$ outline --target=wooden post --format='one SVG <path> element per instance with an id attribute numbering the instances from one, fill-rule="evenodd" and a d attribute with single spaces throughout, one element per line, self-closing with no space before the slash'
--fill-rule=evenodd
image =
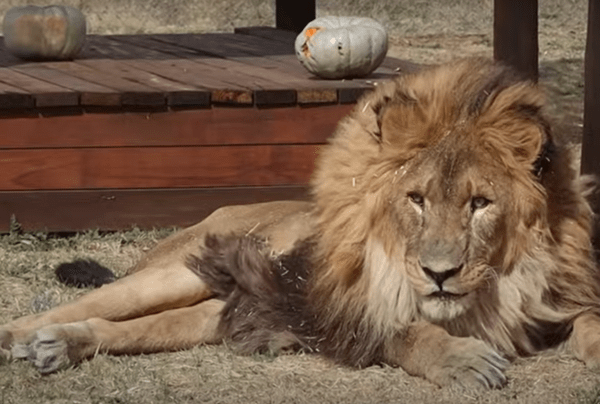
<path id="1" fill-rule="evenodd" d="M 600 178 L 600 0 L 589 0 L 587 37 L 585 57 L 585 74 L 584 119 L 581 167 L 582 174 L 593 174 L 596 178 Z M 595 233 L 594 242 L 596 252 L 600 252 L 600 222 L 597 218 L 594 228 Z M 596 215 L 600 210 L 600 199 L 597 191 L 591 201 Z"/>
<path id="2" fill-rule="evenodd" d="M 293 31 L 299 34 L 307 24 L 315 18 L 316 14 L 316 0 L 276 0 L 276 28 Z"/>
<path id="3" fill-rule="evenodd" d="M 538 6 L 537 0 L 494 0 L 494 58 L 512 66 L 536 82 L 538 75 L 538 18 L 537 14 Z"/>

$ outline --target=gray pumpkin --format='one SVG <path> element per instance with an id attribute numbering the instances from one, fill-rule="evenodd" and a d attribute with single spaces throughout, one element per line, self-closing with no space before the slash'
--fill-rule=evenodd
<path id="1" fill-rule="evenodd" d="M 329 16 L 316 19 L 309 23 L 297 37 L 295 43 L 296 55 L 303 66 L 312 73 L 320 77 L 328 79 L 336 79 L 358 77 L 364 77 L 373 71 L 379 66 L 386 56 L 388 43 L 386 30 L 381 24 L 371 18 L 359 17 L 343 17 Z"/>
<path id="2" fill-rule="evenodd" d="M 85 42 L 86 30 L 86 22 L 85 17 L 78 8 L 54 5 L 43 7 L 29 5 L 10 8 L 4 18 L 3 24 L 4 42 L 7 50 L 16 56 L 26 59 L 71 59 L 80 51 Z"/>

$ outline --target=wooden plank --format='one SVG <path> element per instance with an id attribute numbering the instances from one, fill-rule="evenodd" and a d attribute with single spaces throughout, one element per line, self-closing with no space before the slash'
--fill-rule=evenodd
<path id="1" fill-rule="evenodd" d="M 273 106 L 292 105 L 296 104 L 296 92 L 293 87 L 293 77 L 286 81 L 276 77 L 277 73 L 264 70 L 260 67 L 252 66 L 232 60 L 217 58 L 201 58 L 193 60 L 216 69 L 222 74 L 224 80 L 230 80 L 235 78 L 237 83 L 246 83 L 253 87 L 253 93 L 254 101 L 257 106 Z"/>
<path id="2" fill-rule="evenodd" d="M 395 78 L 403 70 L 398 68 L 398 63 L 392 63 L 387 67 L 380 67 L 366 78 L 335 80 L 323 80 L 309 73 L 299 62 L 294 54 L 261 57 L 258 56 L 232 59 L 241 63 L 249 63 L 253 61 L 258 65 L 262 64 L 270 66 L 263 70 L 259 68 L 258 72 L 262 70 L 265 74 L 271 74 L 273 78 L 285 83 L 296 90 L 299 103 L 308 102 L 312 103 L 319 102 L 327 103 L 332 102 L 332 98 L 337 94 L 337 102 L 344 103 L 355 103 L 358 96 L 366 90 L 372 89 L 377 82 L 382 82 Z M 273 76 L 272 70 L 280 72 L 281 76 Z M 314 96 L 320 92 L 319 98 Z M 265 59 L 274 63 L 269 64 Z M 411 68 L 407 64 L 405 68 Z M 389 68 L 395 65 L 394 69 Z"/>
<path id="3" fill-rule="evenodd" d="M 307 190 L 305 186 L 277 186 L 275 187 L 254 187 L 179 189 L 61 191 L 9 191 L 0 192 L 0 232 L 8 232 L 10 225 L 10 219 L 13 214 L 24 231 L 50 231 L 57 232 L 86 230 L 90 229 L 113 230 L 130 229 L 133 225 L 146 229 L 158 227 L 180 226 L 187 227 L 200 221 L 221 206 L 246 204 L 279 200 L 306 200 Z"/>
<path id="4" fill-rule="evenodd" d="M 182 188 L 186 187 L 292 185 L 306 184 L 312 172 L 318 146 L 308 145 L 260 145 L 253 146 L 177 147 L 115 148 L 0 150 L 0 159 L 3 169 L 0 173 L 0 190 L 85 189 L 112 188 Z"/>
<path id="5" fill-rule="evenodd" d="M 79 105 L 79 94 L 72 90 L 34 78 L 8 68 L 0 68 L 0 82 L 16 87 L 32 95 L 36 107 L 70 107 Z"/>
<path id="6" fill-rule="evenodd" d="M 268 39 L 281 42 L 287 44 L 294 45 L 297 33 L 287 30 L 266 26 L 260 26 L 256 27 L 238 27 L 234 28 L 234 33 L 239 34 L 254 36 L 261 38 Z"/>
<path id="7" fill-rule="evenodd" d="M 86 46 L 81 55 L 81 59 L 100 59 L 123 60 L 137 59 L 150 60 L 162 60 L 171 58 L 169 54 L 158 50 L 137 46 L 136 43 L 112 40 L 117 36 L 92 35 L 87 37 Z M 127 35 L 130 37 L 138 37 L 135 35 Z"/>
<path id="8" fill-rule="evenodd" d="M 187 85 L 144 71 L 142 71 L 126 63 L 116 60 L 100 59 L 98 60 L 80 60 L 76 63 L 82 64 L 95 69 L 105 71 L 158 90 L 163 92 L 170 105 L 177 105 L 181 102 L 185 105 L 195 104 L 202 105 L 206 105 L 206 98 L 208 93 L 203 89 L 199 89 L 193 86 Z M 183 101 L 179 101 L 183 92 L 186 96 Z"/>
<path id="9" fill-rule="evenodd" d="M 162 46 L 156 47 L 157 43 L 156 36 L 164 35 L 166 34 L 146 34 L 144 35 L 112 35 L 104 37 L 114 41 L 129 44 L 147 49 L 167 55 L 166 60 L 173 60 L 172 56 L 179 58 L 209 57 L 209 55 L 198 50 L 187 48 L 184 46 L 178 46 L 177 43 L 162 42 Z M 201 34 L 176 34 L 174 35 L 194 36 L 203 35 Z"/>
<path id="10" fill-rule="evenodd" d="M 273 103 L 294 103 L 293 91 L 278 92 L 282 89 L 294 90 L 296 94 L 296 101 L 301 104 L 334 103 L 338 102 L 338 88 L 344 89 L 342 96 L 346 103 L 357 101 L 352 96 L 357 89 L 371 88 L 369 84 L 361 83 L 357 84 L 351 80 L 317 80 L 302 67 L 293 52 L 293 43 L 283 43 L 283 47 L 278 43 L 259 37 L 252 37 L 241 34 L 225 36 L 217 34 L 211 36 L 206 52 L 221 52 L 218 58 L 190 58 L 195 62 L 202 63 L 215 69 L 221 74 L 221 80 L 235 80 L 236 84 L 241 85 L 252 83 L 254 88 L 259 87 L 267 91 L 256 90 L 257 105 L 263 105 L 267 106 Z M 161 47 L 177 43 L 197 49 L 207 46 L 205 42 L 200 43 L 191 38 L 179 42 L 180 35 L 155 35 L 156 42 L 155 47 Z M 273 29 L 274 33 L 290 33 L 286 31 Z M 232 44 L 236 44 L 233 52 L 227 48 Z M 214 46 L 214 42 L 221 43 L 222 46 Z M 136 40 L 130 37 L 126 40 Z M 146 46 L 153 46 L 150 42 Z"/>
<path id="11" fill-rule="evenodd" d="M 233 88 L 242 90 L 244 87 L 233 84 L 223 80 L 223 76 L 210 67 L 185 59 L 175 59 L 171 60 L 150 61 L 142 60 L 136 60 L 124 61 L 124 63 L 141 70 L 182 83 L 186 83 L 195 87 L 213 90 L 218 89 Z"/>
<path id="12" fill-rule="evenodd" d="M 596 0 L 589 0 L 588 9 L 588 22 L 585 57 L 585 69 L 584 120 L 582 144 L 582 150 L 581 169 L 582 173 L 594 175 L 596 178 L 600 178 L 600 138 L 600 14 L 600 2 Z M 597 255 L 600 250 L 600 222 L 596 216 L 594 227 L 594 237 L 593 242 Z M 594 192 L 591 201 L 594 212 L 598 212 L 600 207 L 600 199 L 598 192 Z"/>
<path id="13" fill-rule="evenodd" d="M 288 90 L 286 94 L 289 98 L 284 101 L 282 92 L 271 91 L 263 92 L 259 90 L 255 95 L 258 105 L 269 105 L 273 103 L 292 103 L 296 102 L 300 104 L 337 103 L 338 99 L 337 88 L 349 86 L 342 80 L 333 83 L 328 81 L 315 81 L 307 71 L 299 63 L 294 53 L 293 43 L 285 43 L 259 37 L 240 34 L 226 39 L 229 44 L 235 43 L 247 55 L 243 56 L 226 56 L 226 61 L 212 59 L 199 61 L 216 66 L 223 66 L 225 69 L 242 72 L 254 77 L 275 82 L 277 87 Z M 293 90 L 296 94 L 294 98 L 289 90 Z M 274 94 L 280 98 L 273 98 Z"/>
<path id="14" fill-rule="evenodd" d="M 538 19 L 537 15 L 538 5 L 538 0 L 494 0 L 494 58 L 515 67 L 519 71 L 532 80 L 537 81 L 538 75 Z"/>
<path id="15" fill-rule="evenodd" d="M 155 61 L 162 62 L 172 59 L 172 56 L 161 49 L 139 46 L 140 40 L 129 41 L 125 38 L 136 38 L 136 36 L 124 36 L 92 36 L 89 41 L 91 46 L 85 56 L 93 58 L 109 59 L 113 60 L 117 59 L 141 72 L 137 74 L 131 70 L 123 67 L 121 63 L 115 65 L 119 74 L 126 78 L 154 87 L 167 91 L 167 104 L 173 106 L 210 106 L 211 94 L 206 85 L 211 80 L 203 75 L 182 74 L 181 70 L 172 67 L 172 63 L 168 64 L 154 63 Z M 213 82 L 213 89 L 225 89 L 220 83 Z M 245 98 L 238 96 L 231 97 L 231 92 L 228 101 Z M 200 84 L 199 77 L 204 77 L 204 82 Z M 177 82 L 180 88 L 172 89 Z M 101 62 L 105 67 L 107 62 Z M 198 55 L 197 51 L 192 54 Z"/>
<path id="16" fill-rule="evenodd" d="M 199 52 L 206 57 L 232 58 L 249 56 L 248 45 L 235 40 L 236 34 L 210 33 L 200 35 L 184 34 L 157 34 L 152 36 L 153 39 L 158 41 L 172 44 Z M 270 54 L 270 50 L 263 44 L 262 48 L 264 54 Z M 277 47 L 283 46 L 281 43 L 277 43 Z M 280 49 L 275 53 L 281 53 Z M 284 53 L 290 53 L 289 51 Z"/>
<path id="17" fill-rule="evenodd" d="M 151 35 L 137 36 L 121 35 L 111 37 L 113 40 L 126 43 L 132 43 L 153 50 L 158 50 L 168 53 L 171 57 L 170 59 L 144 62 L 132 60 L 124 61 L 127 63 L 134 64 L 141 69 L 156 74 L 162 74 L 171 79 L 179 81 L 184 80 L 189 84 L 210 90 L 210 96 L 212 104 L 246 105 L 253 104 L 253 90 L 256 86 L 251 84 L 250 77 L 244 74 L 225 74 L 217 67 L 209 66 L 193 62 L 193 58 L 198 58 L 201 52 L 178 46 L 170 43 L 155 41 Z"/>
<path id="18" fill-rule="evenodd" d="M 253 83 L 253 88 L 259 87 L 265 89 L 276 88 L 280 89 L 284 88 L 286 89 L 300 86 L 304 87 L 308 86 L 315 87 L 315 83 L 309 83 L 310 76 L 299 64 L 297 60 L 293 60 L 294 67 L 292 68 L 285 63 L 273 60 L 268 57 L 248 54 L 247 56 L 241 57 L 215 58 L 191 58 L 194 62 L 213 67 L 219 71 L 226 71 L 229 75 L 231 71 L 246 76 L 247 81 Z"/>
<path id="19" fill-rule="evenodd" d="M 238 33 L 229 37 L 225 37 L 221 36 L 222 40 L 227 42 L 230 46 L 234 46 L 242 51 L 251 55 L 267 57 L 285 55 L 295 55 L 295 47 L 294 49 L 295 40 L 290 42 L 279 40 L 275 40 L 274 38 L 260 37 Z M 215 38 L 219 38 L 218 34 L 212 37 Z M 235 57 L 235 55 L 228 55 L 228 57 Z M 278 32 L 283 32 L 285 31 L 278 30 Z"/>
<path id="20" fill-rule="evenodd" d="M 181 48 L 207 54 L 213 52 L 214 57 L 190 57 L 189 60 L 197 65 L 188 64 L 189 71 L 197 74 L 197 81 L 204 77 L 203 71 L 208 71 L 207 81 L 219 81 L 226 84 L 218 88 L 208 82 L 205 86 L 212 89 L 211 98 L 213 103 L 246 103 L 250 97 L 258 106 L 292 105 L 296 103 L 296 93 L 290 86 L 296 78 L 263 68 L 257 60 L 251 62 L 245 58 L 243 63 L 223 58 L 232 45 L 230 39 L 235 35 L 229 34 L 212 34 L 208 40 L 198 36 L 176 34 L 152 35 L 154 44 L 146 39 L 139 43 L 153 49 L 161 49 L 166 47 L 171 52 L 175 54 L 179 53 Z M 249 56 L 239 45 L 233 49 L 235 54 Z M 123 36 L 116 38 L 120 41 L 137 42 L 136 38 Z M 141 62 L 135 62 L 139 63 L 138 68 L 146 70 L 153 67 Z M 253 90 L 252 95 L 245 93 L 241 89 Z M 134 63 L 130 60 L 125 63 Z M 216 55 L 217 51 L 221 55 Z"/>
<path id="21" fill-rule="evenodd" d="M 289 49 L 279 42 L 264 40 L 259 38 L 242 35 L 224 34 L 205 34 L 200 36 L 176 34 L 164 34 L 151 37 L 161 43 L 177 44 L 178 46 L 203 52 L 213 57 L 199 57 L 191 59 L 199 62 L 242 72 L 248 70 L 248 65 L 260 69 L 266 70 L 272 76 L 257 76 L 279 84 L 286 84 L 290 81 L 295 79 L 290 68 L 279 62 L 266 56 L 275 55 L 293 55 L 293 47 Z M 224 66 L 216 63 L 226 62 L 236 62 L 230 66 Z M 299 67 L 297 60 L 293 66 Z M 239 65 L 239 69 L 233 67 Z"/>
<path id="22" fill-rule="evenodd" d="M 25 74 L 31 77 L 55 84 L 59 85 L 79 93 L 81 101 L 81 105 L 104 106 L 121 106 L 121 100 L 120 93 L 114 89 L 105 87 L 79 78 L 65 73 L 61 71 L 49 68 L 41 64 L 29 64 L 18 66 L 13 66 L 12 70 Z"/>
<path id="23" fill-rule="evenodd" d="M 249 83 L 254 86 L 254 98 L 256 106 L 270 106 L 293 105 L 297 103 L 297 89 L 306 87 L 308 85 L 315 87 L 313 83 L 303 82 L 298 78 L 274 69 L 269 69 L 259 65 L 260 58 L 255 58 L 247 57 L 241 62 L 232 59 L 212 58 L 194 59 L 194 61 L 210 66 L 217 69 L 226 77 L 239 77 L 242 82 Z"/>
<path id="24" fill-rule="evenodd" d="M 213 102 L 223 102 L 235 104 L 244 104 L 251 105 L 253 101 L 253 92 L 247 88 L 221 81 L 213 69 L 185 60 L 163 60 L 159 61 L 131 60 L 124 63 L 138 70 L 147 72 L 177 82 L 195 87 L 194 91 L 181 91 L 168 93 L 169 105 L 179 106 L 186 105 L 184 96 L 189 100 L 187 105 L 208 106 Z M 227 93 L 227 97 L 222 96 Z"/>
<path id="25" fill-rule="evenodd" d="M 311 21 L 315 19 L 316 11 L 316 0 L 288 1 L 290 0 L 276 0 L 276 27 L 280 29 L 289 30 L 298 33 Z"/>
<path id="26" fill-rule="evenodd" d="M 229 34 L 210 34 L 208 38 L 204 35 L 200 36 L 187 34 L 156 34 L 142 37 L 136 36 L 113 36 L 112 39 L 162 52 L 166 52 L 178 58 L 183 58 L 201 62 L 206 59 L 217 58 L 232 60 L 248 65 L 260 67 L 270 71 L 279 70 L 285 74 L 306 73 L 294 56 L 293 43 L 287 44 L 272 40 L 267 40 L 263 38 L 239 34 L 235 35 Z M 292 64 L 288 59 L 278 60 L 277 57 L 291 56 Z M 309 75 L 303 74 L 303 78 Z"/>
<path id="27" fill-rule="evenodd" d="M 151 34 L 149 35 L 115 35 L 109 36 L 110 40 L 121 42 L 119 43 L 131 44 L 168 55 L 164 60 L 183 59 L 190 59 L 202 57 L 209 57 L 209 55 L 198 50 L 178 45 L 177 41 L 161 41 L 157 39 L 165 35 L 161 34 Z M 188 36 L 194 34 L 178 34 Z"/>
<path id="28" fill-rule="evenodd" d="M 133 61 L 127 62 L 115 60 L 102 59 L 100 60 L 82 60 L 77 63 L 79 63 L 98 70 L 108 71 L 115 75 L 122 77 L 134 82 L 140 83 L 148 87 L 157 89 L 167 93 L 184 91 L 189 92 L 198 91 L 198 88 L 193 86 L 184 84 L 146 71 L 140 70 L 139 66 L 147 62 L 143 61 L 132 65 Z"/>
<path id="29" fill-rule="evenodd" d="M 234 58 L 234 60 L 244 63 L 254 60 L 258 64 L 265 59 L 264 65 L 265 70 L 275 70 L 293 77 L 291 80 L 296 88 L 319 88 L 344 89 L 372 87 L 373 83 L 386 81 L 394 78 L 403 73 L 417 71 L 416 65 L 396 59 L 390 58 L 385 59 L 381 66 L 364 78 L 360 78 L 333 80 L 327 80 L 321 79 L 307 71 L 300 63 L 297 59 L 296 55 L 276 55 L 272 56 L 247 58 Z"/>
<path id="30" fill-rule="evenodd" d="M 200 63 L 204 63 L 219 69 L 233 70 L 242 73 L 248 73 L 248 64 L 256 68 L 252 75 L 261 78 L 268 83 L 274 82 L 283 87 L 289 87 L 290 83 L 313 89 L 317 87 L 314 82 L 304 82 L 311 77 L 303 67 L 298 62 L 294 53 L 293 41 L 289 42 L 241 34 L 205 34 L 201 36 L 186 34 L 159 34 L 148 36 L 140 36 L 122 35 L 108 37 L 112 40 L 122 42 L 136 49 L 143 47 L 152 52 L 156 51 L 169 53 L 178 58 L 186 58 Z M 237 62 L 238 64 L 224 65 L 222 60 L 214 60 L 215 57 Z M 272 29 L 279 34 L 289 32 Z M 141 51 L 142 59 L 147 59 Z M 241 82 L 248 82 L 247 77 Z M 212 55 L 211 59 L 205 55 Z M 136 53 L 131 51 L 132 56 Z"/>
<path id="31" fill-rule="evenodd" d="M 152 107 L 165 105 L 165 94 L 161 91 L 124 78 L 117 72 L 107 72 L 102 70 L 98 70 L 88 66 L 74 62 L 47 62 L 43 65 L 52 69 L 58 70 L 78 78 L 107 87 L 117 90 L 120 94 L 120 101 L 122 106 L 147 107 Z M 82 94 L 82 104 L 89 102 L 86 98 L 86 94 Z"/>
<path id="32" fill-rule="evenodd" d="M 0 82 L 0 109 L 8 110 L 19 109 L 24 109 L 33 108 L 35 104 L 32 95 L 25 91 L 19 88 Z"/>
<path id="33" fill-rule="evenodd" d="M 314 87 L 314 83 L 307 82 L 311 77 L 298 61 L 295 55 L 293 44 L 286 44 L 276 41 L 240 34 L 225 36 L 216 34 L 200 42 L 194 36 L 184 43 L 196 49 L 202 49 L 205 45 L 214 46 L 218 49 L 211 51 L 218 57 L 244 65 L 249 65 L 257 71 L 258 77 L 266 78 L 289 87 L 289 82 L 295 82 L 295 85 Z M 212 62 L 215 58 L 204 61 Z"/>
<path id="34" fill-rule="evenodd" d="M 271 144 L 322 144 L 333 132 L 339 120 L 351 110 L 352 105 L 333 105 L 319 108 L 301 108 L 297 107 L 269 109 L 243 108 L 219 108 L 151 113 L 103 114 L 86 114 L 74 116 L 61 116 L 46 118 L 26 118 L 0 119 L 0 149 L 107 147 L 178 146 L 201 146 Z"/>
<path id="35" fill-rule="evenodd" d="M 239 33 L 235 35 L 227 34 L 214 34 L 199 36 L 176 34 L 169 34 L 146 36 L 140 39 L 136 36 L 119 36 L 118 40 L 125 41 L 158 50 L 165 50 L 176 56 L 183 49 L 211 54 L 217 57 L 190 57 L 189 52 L 182 55 L 195 62 L 204 64 L 214 70 L 217 79 L 233 81 L 238 85 L 252 84 L 252 88 L 259 88 L 273 91 L 265 97 L 281 95 L 276 92 L 283 89 L 296 90 L 296 100 L 301 103 L 327 103 L 336 102 L 333 97 L 338 98 L 338 89 L 342 89 L 343 102 L 354 102 L 356 90 L 369 88 L 373 85 L 363 80 L 317 80 L 301 66 L 293 51 L 293 44 Z M 379 81 L 395 77 L 400 70 L 408 70 L 411 66 L 396 59 L 376 71 L 367 79 Z M 287 93 L 288 99 L 282 102 L 293 102 L 292 94 Z M 275 33 L 287 32 L 273 29 Z M 259 104 L 262 97 L 258 94 Z"/>
<path id="36" fill-rule="evenodd" d="M 182 59 L 178 60 L 160 61 L 150 63 L 143 68 L 151 72 L 167 74 L 165 65 L 170 65 L 174 69 L 180 71 L 173 76 L 174 79 L 183 80 L 193 85 L 209 89 L 211 103 L 216 104 L 227 104 L 236 106 L 241 105 L 252 105 L 254 101 L 252 87 L 249 83 L 239 79 L 235 76 L 231 77 L 222 77 L 221 72 L 216 71 L 212 67 L 195 63 L 191 60 Z"/>

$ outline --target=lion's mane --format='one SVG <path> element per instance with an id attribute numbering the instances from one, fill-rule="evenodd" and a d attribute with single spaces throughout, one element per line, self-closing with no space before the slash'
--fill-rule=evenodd
<path id="1" fill-rule="evenodd" d="M 191 263 L 190 268 L 210 268 L 200 275 L 210 284 L 230 285 L 218 295 L 229 300 L 221 328 L 246 351 L 265 350 L 289 344 L 325 353 L 341 362 L 360 367 L 386 360 L 387 344 L 411 323 L 422 320 L 439 324 L 454 336 L 476 336 L 510 357 L 529 354 L 565 340 L 574 317 L 583 311 L 597 308 L 600 294 L 590 243 L 592 213 L 585 196 L 588 187 L 572 170 L 569 155 L 553 141 L 549 123 L 543 114 L 543 96 L 539 89 L 504 66 L 486 60 L 472 59 L 432 68 L 379 86 L 360 100 L 350 115 L 341 121 L 329 144 L 322 148 L 311 184 L 316 222 L 314 237 L 303 241 L 296 252 L 272 259 L 265 240 L 232 238 L 211 241 L 202 261 Z M 418 241 L 409 210 L 398 208 L 397 200 L 406 196 L 402 177 L 426 175 L 428 155 L 440 158 L 455 151 L 454 145 L 462 145 L 480 159 L 481 175 L 494 182 L 494 173 L 506 179 L 505 192 L 511 198 L 509 207 L 501 216 L 502 226 L 496 227 L 487 235 L 502 255 L 480 264 L 476 299 L 467 310 L 447 318 L 433 316 L 423 310 L 410 273 L 412 265 L 403 252 Z M 295 288 L 282 292 L 291 282 Z"/>

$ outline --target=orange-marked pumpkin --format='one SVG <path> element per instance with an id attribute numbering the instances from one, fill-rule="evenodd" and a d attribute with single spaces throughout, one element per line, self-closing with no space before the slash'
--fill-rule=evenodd
<path id="1" fill-rule="evenodd" d="M 316 19 L 309 23 L 297 37 L 295 43 L 296 55 L 303 66 L 312 73 L 320 77 L 328 79 L 336 79 L 358 77 L 363 77 L 374 71 L 381 63 L 387 54 L 387 34 L 385 28 L 378 22 L 370 18 L 360 17 L 343 17 L 329 16 Z"/>
<path id="2" fill-rule="evenodd" d="M 86 31 L 86 22 L 85 17 L 78 8 L 57 5 L 42 7 L 29 5 L 10 8 L 4 17 L 3 26 L 4 42 L 8 51 L 21 58 L 28 59 L 71 59 L 80 51 L 85 41 Z"/>

